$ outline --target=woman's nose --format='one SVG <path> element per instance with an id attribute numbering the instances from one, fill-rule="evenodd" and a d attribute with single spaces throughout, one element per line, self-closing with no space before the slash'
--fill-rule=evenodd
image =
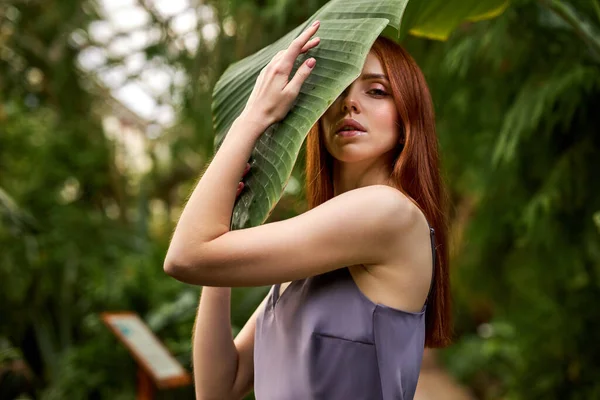
<path id="1" fill-rule="evenodd" d="M 355 93 L 348 88 L 342 93 L 342 112 L 345 114 L 351 111 L 356 113 L 359 112 L 359 106 L 355 98 Z"/>

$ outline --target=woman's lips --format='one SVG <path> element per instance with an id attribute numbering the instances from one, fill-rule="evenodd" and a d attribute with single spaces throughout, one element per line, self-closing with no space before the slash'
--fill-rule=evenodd
<path id="1" fill-rule="evenodd" d="M 336 135 L 343 137 L 349 137 L 360 136 L 366 134 L 366 132 L 362 131 L 355 130 L 347 131 L 349 130 L 344 130 L 336 133 Z"/>
<path id="2" fill-rule="evenodd" d="M 336 130 L 335 128 L 336 133 L 338 133 L 343 130 L 354 130 L 364 132 L 366 131 L 365 127 L 360 124 L 359 122 L 352 118 L 346 118 L 341 121 L 337 124 L 336 125 Z"/>

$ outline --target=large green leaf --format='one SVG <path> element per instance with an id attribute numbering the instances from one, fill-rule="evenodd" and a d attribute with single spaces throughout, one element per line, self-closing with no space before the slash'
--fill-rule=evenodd
<path id="1" fill-rule="evenodd" d="M 269 127 L 259 139 L 251 155 L 252 170 L 245 178 L 245 189 L 236 202 L 232 216 L 231 229 L 239 229 L 262 224 L 278 201 L 289 178 L 303 142 L 309 130 L 339 95 L 359 76 L 370 48 L 380 34 L 398 40 L 404 12 L 409 0 L 385 0 L 381 1 L 363 0 L 332 0 L 315 13 L 311 18 L 273 44 L 230 66 L 216 84 L 213 95 L 213 118 L 216 134 L 215 142 L 217 150 L 234 121 L 243 109 L 262 68 L 266 66 L 277 52 L 288 47 L 291 42 L 315 20 L 321 20 L 321 25 L 316 35 L 322 39 L 318 46 L 298 58 L 291 74 L 309 57 L 317 58 L 316 66 L 303 86 L 297 100 L 285 119 Z M 496 9 L 506 1 L 492 0 L 467 1 L 459 0 L 413 0 L 408 10 L 408 30 L 413 26 L 416 33 L 431 31 L 431 37 L 442 37 L 464 19 L 479 16 Z M 469 6 L 458 6 L 466 2 Z"/>

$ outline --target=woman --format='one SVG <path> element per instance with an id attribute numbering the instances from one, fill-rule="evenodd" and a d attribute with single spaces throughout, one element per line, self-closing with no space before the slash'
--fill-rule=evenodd
<path id="1" fill-rule="evenodd" d="M 254 386 L 257 400 L 364 399 L 411 399 L 415 392 L 424 346 L 439 347 L 449 343 L 450 332 L 446 232 L 442 184 L 439 176 L 437 146 L 431 99 L 422 74 L 410 56 L 390 40 L 378 38 L 368 56 L 360 77 L 335 101 L 309 133 L 307 140 L 307 182 L 310 211 L 293 218 L 233 232 L 228 229 L 235 199 L 244 186 L 239 180 L 249 171 L 248 158 L 260 133 L 287 114 L 303 83 L 317 62 L 310 57 L 287 82 L 296 57 L 319 44 L 317 23 L 301 34 L 285 51 L 278 53 L 260 74 L 245 109 L 235 123 L 192 194 L 180 218 L 165 260 L 165 272 L 183 282 L 204 285 L 195 326 L 193 357 L 197 399 L 240 399 Z M 230 334 L 230 286 L 275 285 L 234 340 Z"/>

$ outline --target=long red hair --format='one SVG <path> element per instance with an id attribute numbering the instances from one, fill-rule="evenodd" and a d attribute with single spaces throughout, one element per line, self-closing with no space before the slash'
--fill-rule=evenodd
<path id="1" fill-rule="evenodd" d="M 450 344 L 452 332 L 448 257 L 447 194 L 440 174 L 438 144 L 435 127 L 435 118 L 431 96 L 423 74 L 411 56 L 398 44 L 389 39 L 380 36 L 372 47 L 374 54 L 378 57 L 389 80 L 400 123 L 402 145 L 398 145 L 398 153 L 395 157 L 389 184 L 401 191 L 418 205 L 435 231 L 436 257 L 433 283 L 427 305 L 425 347 L 443 347 Z M 333 198 L 333 159 L 326 149 L 320 129 L 320 125 L 318 121 L 311 129 L 307 137 L 306 146 L 306 191 L 309 210 Z"/>

